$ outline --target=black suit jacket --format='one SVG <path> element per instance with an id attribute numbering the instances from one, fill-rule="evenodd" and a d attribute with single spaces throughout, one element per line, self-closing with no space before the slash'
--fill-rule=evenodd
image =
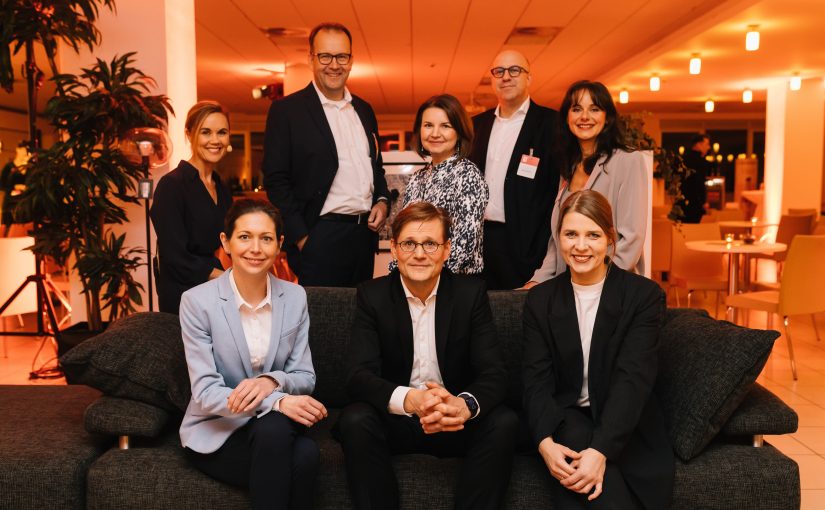
<path id="1" fill-rule="evenodd" d="M 507 375 L 501 350 L 493 322 L 485 285 L 482 280 L 466 275 L 454 275 L 446 269 L 441 274 L 436 300 L 435 325 L 437 357 L 445 388 L 454 395 L 467 391 L 476 398 L 480 406 L 480 416 L 484 415 L 504 400 L 507 387 Z M 348 374 L 346 388 L 351 400 L 370 403 L 379 411 L 387 412 L 390 397 L 397 386 L 409 386 L 414 354 L 412 323 L 408 303 L 401 284 L 399 271 L 395 270 L 390 275 L 363 283 L 357 289 L 357 304 L 349 352 Z"/>
<path id="2" fill-rule="evenodd" d="M 590 405 L 595 424 L 591 446 L 619 465 L 628 483 L 647 508 L 667 508 L 671 497 L 674 466 L 673 452 L 666 434 L 663 415 L 652 392 L 658 369 L 658 337 L 665 310 L 664 294 L 655 282 L 613 266 L 606 277 L 592 334 L 588 375 Z M 564 419 L 564 409 L 575 406 L 583 384 L 583 359 L 574 294 L 569 270 L 562 274 L 531 289 L 526 302 L 524 316 L 525 349 L 523 360 L 524 403 L 531 433 L 536 444 L 554 433 Z"/>
<path id="3" fill-rule="evenodd" d="M 273 103 L 268 111 L 264 145 L 263 169 L 264 183 L 269 200 L 281 210 L 285 224 L 285 242 L 290 245 L 307 235 L 317 221 L 338 168 L 338 157 L 333 135 L 314 86 L 311 82 L 307 87 Z M 373 204 L 380 197 L 389 198 L 378 141 L 377 119 L 370 105 L 359 97 L 352 95 L 352 104 L 364 127 L 368 141 L 373 171 Z"/>
<path id="4" fill-rule="evenodd" d="M 207 281 L 213 269 L 223 269 L 220 261 L 214 254 L 220 246 L 220 234 L 224 229 L 224 218 L 232 203 L 232 193 L 223 185 L 217 172 L 212 172 L 218 199 L 216 204 L 200 179 L 196 168 L 186 161 L 181 161 L 177 168 L 162 177 L 157 184 L 149 214 L 157 236 L 157 254 L 159 270 L 157 278 L 157 288 L 160 311 L 178 314 L 182 293 Z"/>
<path id="5" fill-rule="evenodd" d="M 558 129 L 558 111 L 541 106 L 531 100 L 523 125 L 516 142 L 507 171 L 504 188 L 504 198 L 506 227 L 516 266 L 525 283 L 541 264 L 546 252 L 550 233 L 550 219 L 559 184 L 559 171 L 555 148 Z M 473 149 L 469 157 L 484 174 L 490 134 L 495 120 L 495 110 L 491 109 L 473 118 L 475 136 Z M 534 179 L 518 176 L 517 171 L 522 155 L 529 154 L 531 148 L 540 162 Z"/>

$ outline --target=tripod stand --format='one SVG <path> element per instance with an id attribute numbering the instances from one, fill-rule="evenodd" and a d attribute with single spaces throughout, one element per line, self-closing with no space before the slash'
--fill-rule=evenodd
<path id="1" fill-rule="evenodd" d="M 51 282 L 47 279 L 42 270 L 43 260 L 41 255 L 35 253 L 35 273 L 28 276 L 0 308 L 0 316 L 14 301 L 21 294 L 28 284 L 32 283 L 36 286 L 37 302 L 37 331 L 26 331 L 4 332 L 3 336 L 34 336 L 38 337 L 53 336 L 59 343 L 60 337 L 59 324 L 48 292 L 57 290 Z M 29 135 L 31 153 L 35 153 L 40 147 L 40 142 L 36 124 L 37 94 L 42 78 L 42 73 L 37 66 L 34 57 L 34 46 L 32 41 L 26 41 L 26 63 L 25 67 L 27 82 Z M 46 329 L 43 316 L 45 312 L 48 318 L 50 329 Z M 47 290 L 47 281 L 50 286 Z M 35 220 L 35 230 L 37 225 Z"/>

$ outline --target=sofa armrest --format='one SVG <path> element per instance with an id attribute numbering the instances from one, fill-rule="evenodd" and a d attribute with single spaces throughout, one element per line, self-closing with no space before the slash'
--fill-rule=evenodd
<path id="1" fill-rule="evenodd" d="M 86 408 L 84 415 L 84 422 L 86 430 L 91 433 L 115 436 L 128 436 L 155 437 L 159 436 L 171 417 L 168 412 L 152 405 L 128 399 L 108 396 L 102 396 Z"/>
<path id="2" fill-rule="evenodd" d="M 772 435 L 792 433 L 798 429 L 798 416 L 796 412 L 770 391 L 755 382 L 753 387 L 742 402 L 722 428 L 721 433 L 727 436 L 741 436 Z"/>

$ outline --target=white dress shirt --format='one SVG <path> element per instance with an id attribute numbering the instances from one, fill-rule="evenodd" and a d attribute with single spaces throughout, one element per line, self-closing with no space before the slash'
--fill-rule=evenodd
<path id="1" fill-rule="evenodd" d="M 583 357 L 583 382 L 581 392 L 576 404 L 580 406 L 590 406 L 589 397 L 588 375 L 590 351 L 593 330 L 604 282 L 604 278 L 601 281 L 595 284 L 585 286 L 572 283 L 574 292 Z"/>
<path id="2" fill-rule="evenodd" d="M 372 198 L 374 187 L 372 165 L 369 154 L 371 140 L 370 140 L 358 115 L 351 103 L 352 96 L 347 88 L 343 100 L 331 100 L 324 95 L 313 81 L 313 85 L 318 95 L 333 136 L 337 152 L 339 165 L 320 214 L 334 213 L 345 214 L 359 214 L 370 211 L 372 204 Z"/>
<path id="3" fill-rule="evenodd" d="M 271 324 L 272 316 L 271 293 L 271 284 L 268 277 L 266 281 L 266 294 L 264 299 L 256 305 L 249 304 L 241 295 L 237 287 L 232 269 L 228 269 L 231 273 L 229 278 L 231 287 L 234 293 L 239 312 L 242 327 L 245 339 L 250 355 L 250 360 L 254 375 L 264 372 L 264 365 L 271 341 Z M 280 398 L 274 405 L 273 409 L 279 411 Z"/>
<path id="4" fill-rule="evenodd" d="M 423 302 L 412 294 L 405 284 L 402 277 L 401 282 L 410 310 L 413 330 L 414 356 L 409 386 L 398 386 L 393 392 L 387 407 L 390 414 L 413 416 L 404 410 L 404 401 L 408 392 L 412 389 L 426 389 L 426 382 L 431 381 L 443 385 L 443 381 L 438 363 L 436 346 L 435 323 L 435 312 L 437 291 L 440 281 L 440 276 L 430 295 Z M 466 395 L 475 399 L 473 395 L 463 391 L 458 396 Z M 475 418 L 480 412 L 480 404 L 479 407 L 470 419 Z"/>
<path id="5" fill-rule="evenodd" d="M 530 104 L 529 96 L 516 111 L 508 118 L 501 117 L 499 105 L 495 110 L 495 118 L 489 139 L 485 167 L 484 176 L 489 188 L 489 200 L 485 212 L 484 219 L 490 221 L 505 222 L 504 193 L 504 185 L 510 161 Z"/>

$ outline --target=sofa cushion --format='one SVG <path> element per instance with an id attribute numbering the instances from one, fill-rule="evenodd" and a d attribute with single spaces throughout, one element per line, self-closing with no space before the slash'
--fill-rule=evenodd
<path id="1" fill-rule="evenodd" d="M 522 407 L 523 386 L 522 381 L 523 327 L 522 315 L 527 293 L 525 291 L 492 291 L 488 292 L 496 330 L 502 349 L 508 374 L 508 389 L 505 404 L 518 412 Z"/>
<path id="2" fill-rule="evenodd" d="M 112 439 L 91 435 L 82 428 L 83 409 L 101 395 L 99 391 L 82 385 L 66 386 L 1 385 L 0 390 L 0 406 L 2 413 L 0 420 L 0 508 L 20 510 L 51 509 L 81 510 L 86 508 L 86 489 L 87 471 L 94 460 L 111 446 Z"/>
<path id="3" fill-rule="evenodd" d="M 169 421 L 169 413 L 158 407 L 134 400 L 115 397 L 103 396 L 87 407 L 84 416 L 84 424 L 87 432 L 107 435 L 124 436 L 157 437 Z"/>
<path id="4" fill-rule="evenodd" d="M 310 319 L 309 341 L 316 378 L 316 384 L 313 396 L 328 407 L 344 407 L 348 402 L 344 386 L 346 381 L 347 369 L 347 350 L 351 334 L 353 318 L 356 304 L 355 300 L 356 292 L 355 288 L 338 288 L 308 287 L 307 292 L 307 302 Z"/>
<path id="5" fill-rule="evenodd" d="M 721 433 L 727 436 L 746 436 L 770 434 L 774 435 L 792 433 L 797 431 L 798 425 L 798 414 L 774 394 L 757 383 L 754 383 L 753 387 L 739 406 L 723 426 Z"/>
<path id="6" fill-rule="evenodd" d="M 699 454 L 714 437 L 746 396 L 764 365 L 779 334 L 775 331 L 756 330 L 740 327 L 725 321 L 718 321 L 708 316 L 707 312 L 695 310 L 668 309 L 665 323 L 660 333 L 659 374 L 655 389 L 664 412 L 666 424 L 675 453 L 683 460 L 689 460 Z"/>
<path id="7" fill-rule="evenodd" d="M 189 402 L 190 387 L 178 316 L 159 312 L 144 312 L 125 317 L 111 324 L 107 330 L 73 348 L 59 359 L 68 379 L 94 387 L 108 395 L 135 400 L 173 411 L 184 411 Z"/>

